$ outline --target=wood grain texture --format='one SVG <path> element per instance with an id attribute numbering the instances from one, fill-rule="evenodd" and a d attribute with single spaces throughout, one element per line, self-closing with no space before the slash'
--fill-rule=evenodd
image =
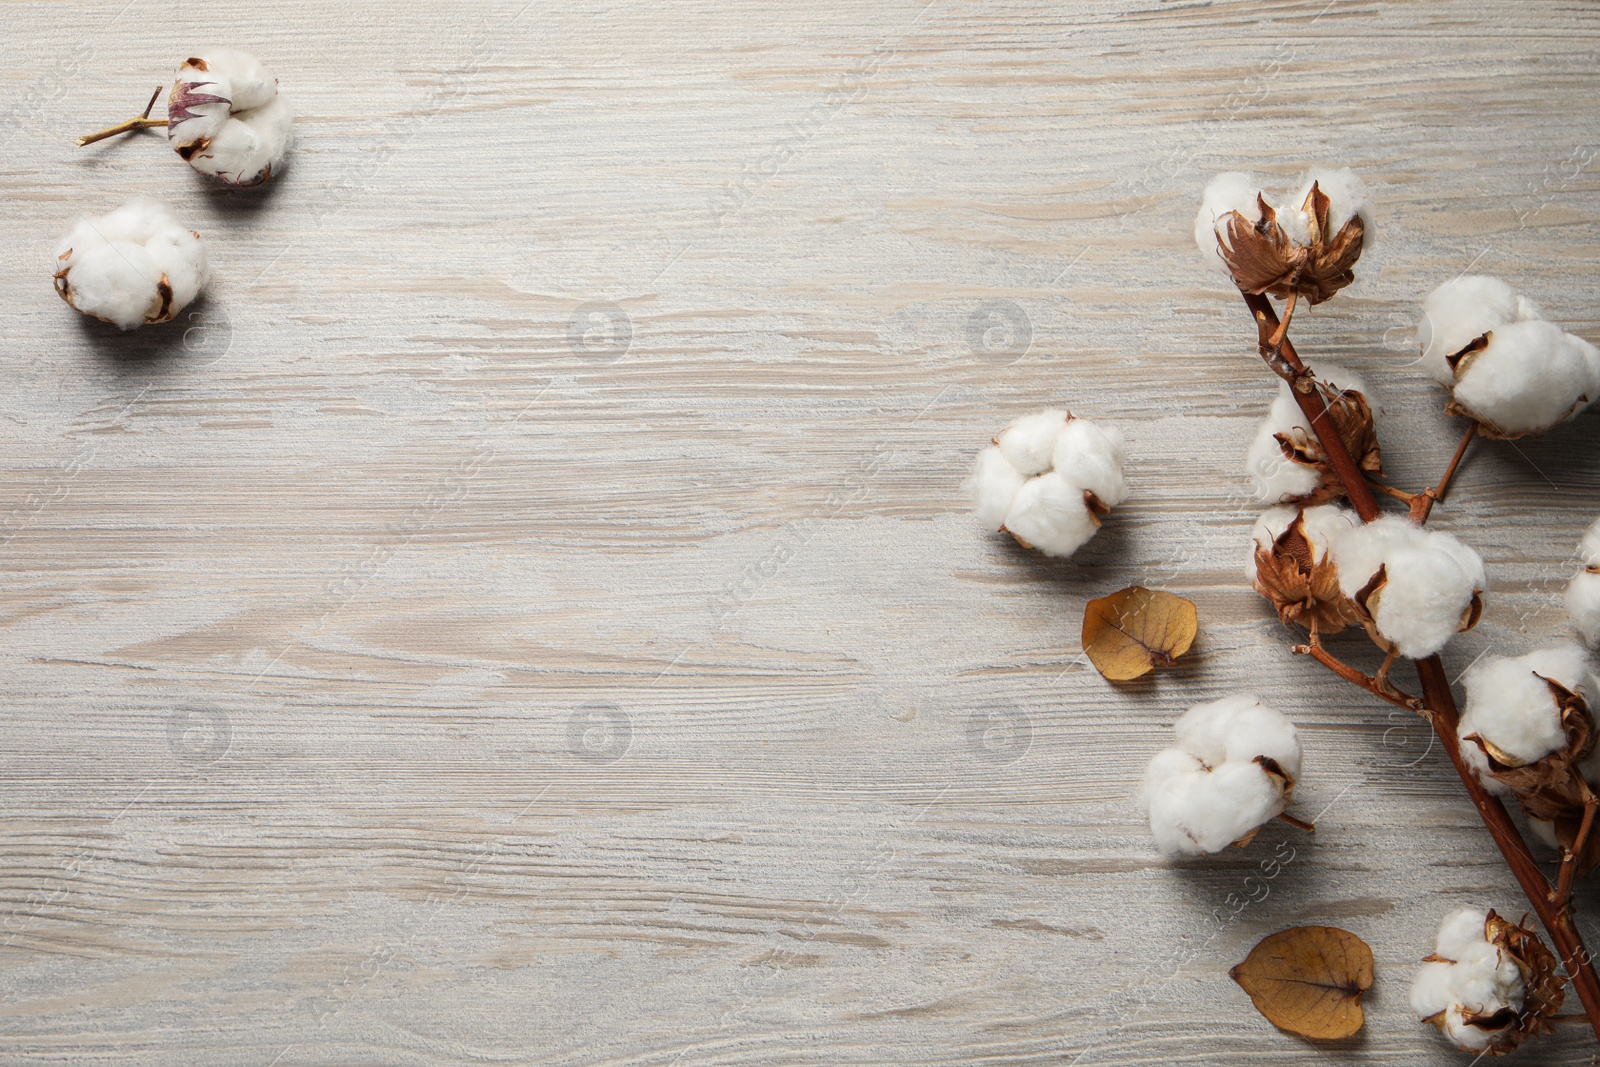
<path id="1" fill-rule="evenodd" d="M 0 284 L 7 295 L 0 423 L 0 737 L 0 1062 L 170 1064 L 1444 1064 L 1465 1062 L 1409 1017 L 1405 987 L 1445 908 L 1472 901 L 1520 915 L 1522 900 L 1426 729 L 1301 662 L 1240 575 L 1250 521 L 1241 458 L 1271 392 L 1241 303 L 1196 263 L 1191 219 L 1208 176 L 1241 166 L 1290 180 L 1308 162 L 1358 165 L 1377 191 L 1377 239 L 1353 288 L 1295 320 L 1302 354 L 1359 368 L 1386 403 L 1385 462 L 1402 485 L 1431 480 L 1457 433 L 1413 363 L 1412 313 L 1428 288 L 1468 268 L 1509 276 L 1568 328 L 1600 341 L 1594 281 L 1600 245 L 1600 10 L 1587 4 L 992 2 L 348 5 L 7 2 L 0 42 Z M 1477 448 L 1437 521 L 1484 552 L 1494 585 L 1484 623 L 1447 654 L 1455 671 L 1487 649 L 1516 654 L 1567 632 L 1559 598 L 1600 486 L 1593 414 L 1540 441 Z M 1293 715 L 1308 747 L 1298 811 L 1319 824 L 1313 839 L 1281 826 L 1214 862 L 1171 865 L 1155 856 L 1131 793 L 1183 707 L 1244 687 Z M 974 453 L 1012 416 L 1054 403 L 1124 427 L 1134 496 L 1073 561 L 1045 562 L 972 528 L 959 486 Z M 148 134 L 76 150 L 71 138 L 132 114 L 193 46 L 215 41 L 258 51 L 299 113 L 292 167 L 263 194 L 210 189 Z M 165 199 L 207 236 L 217 280 L 194 320 L 124 336 L 73 316 L 48 285 L 50 246 L 78 210 L 104 211 L 135 191 Z M 1378 961 L 1364 1037 L 1317 1048 L 1270 1028 L 1226 975 L 1258 938 L 1292 923 L 1340 924 L 1371 942 Z M 1203 633 L 1181 669 L 1115 688 L 1085 667 L 1077 641 L 1083 601 L 1137 581 L 1193 597 Z M 1573 1029 L 1520 1055 L 1523 1063 L 1593 1063 L 1593 1045 Z M 1600 894 L 1582 888 L 1588 942 L 1600 946 Z"/>

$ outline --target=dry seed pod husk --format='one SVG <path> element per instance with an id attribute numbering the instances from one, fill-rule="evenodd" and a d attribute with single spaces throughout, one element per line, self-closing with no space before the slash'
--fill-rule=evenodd
<path id="1" fill-rule="evenodd" d="M 1292 509 L 1292 518 L 1283 523 L 1288 508 L 1272 509 L 1259 519 L 1255 530 L 1252 578 L 1255 590 L 1270 601 L 1284 624 L 1299 624 L 1322 634 L 1334 633 L 1363 621 L 1354 604 L 1340 592 L 1337 568 L 1329 550 L 1332 537 L 1342 528 L 1347 529 L 1356 525 L 1350 514 L 1329 504 L 1313 508 Z"/>
<path id="2" fill-rule="evenodd" d="M 1253 222 L 1235 210 L 1218 227 L 1219 253 L 1241 291 L 1284 298 L 1293 293 L 1317 305 L 1354 281 L 1353 267 L 1362 253 L 1365 225 L 1359 213 L 1351 216 L 1336 233 L 1328 233 L 1330 200 L 1315 181 L 1301 208 L 1307 219 L 1309 241 L 1295 242 L 1278 222 L 1278 213 L 1258 194 L 1257 203 L 1259 218 Z"/>

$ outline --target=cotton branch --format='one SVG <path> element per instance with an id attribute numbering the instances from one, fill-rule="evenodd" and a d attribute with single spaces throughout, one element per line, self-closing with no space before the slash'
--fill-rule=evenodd
<path id="1" fill-rule="evenodd" d="M 1488 792 L 1462 757 L 1457 728 L 1460 717 L 1442 661 L 1437 654 L 1415 661 L 1422 692 L 1420 713 L 1432 725 L 1477 811 L 1546 930 L 1579 997 L 1592 1030 L 1600 1037 L 1600 981 L 1572 917 L 1570 898 L 1551 885 L 1500 799 Z M 1312 385 L 1312 374 L 1298 356 L 1267 296 L 1244 293 L 1244 299 L 1257 323 L 1261 355 L 1271 369 L 1290 383 L 1296 398 L 1355 511 L 1364 523 L 1380 516 L 1376 498 L 1334 424 L 1322 393 Z M 1473 430 L 1466 432 L 1440 484 L 1412 500 L 1412 515 L 1420 521 L 1426 518 L 1434 501 L 1442 497 L 1472 438 Z M 1570 885 L 1570 875 L 1560 879 Z"/>

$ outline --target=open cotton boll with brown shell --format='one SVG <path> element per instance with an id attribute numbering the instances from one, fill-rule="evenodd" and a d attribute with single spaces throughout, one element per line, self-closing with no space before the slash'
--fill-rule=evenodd
<path id="1" fill-rule="evenodd" d="M 292 140 L 292 111 L 274 79 L 254 56 L 235 49 L 213 48 L 188 58 L 180 67 L 168 100 L 168 139 L 174 150 L 198 171 L 218 178 L 228 184 L 243 187 L 259 185 L 280 171 Z"/>
<path id="2" fill-rule="evenodd" d="M 1126 499 L 1127 487 L 1123 472 L 1124 442 L 1120 432 L 1058 409 L 1016 419 L 981 452 L 966 486 L 973 499 L 977 518 L 987 528 L 1005 531 L 1021 544 L 1051 556 L 1068 557 L 1097 532 L 1103 516 Z"/>
<path id="3" fill-rule="evenodd" d="M 1600 519 L 1597 519 L 1586 531 L 1579 545 L 1579 557 L 1583 568 L 1572 578 L 1565 595 L 1566 607 L 1581 638 L 1591 648 L 1600 647 Z"/>
<path id="4" fill-rule="evenodd" d="M 1376 643 L 1418 660 L 1439 652 L 1453 635 L 1477 625 L 1487 581 L 1480 556 L 1448 533 L 1424 529 L 1399 516 L 1385 516 L 1340 535 L 1332 544 L 1332 556 L 1338 571 L 1341 592 L 1355 604 Z"/>
<path id="5" fill-rule="evenodd" d="M 1541 318 L 1539 308 L 1497 278 L 1469 275 L 1438 286 L 1424 301 L 1418 328 L 1423 367 L 1452 393 L 1446 410 L 1473 418 L 1487 436 L 1507 438 L 1543 433 L 1587 408 L 1600 394 L 1600 348 Z"/>
<path id="6" fill-rule="evenodd" d="M 1354 514 L 1333 504 L 1305 508 L 1280 506 L 1263 513 L 1252 530 L 1252 549 L 1245 569 L 1256 590 L 1268 599 L 1286 624 L 1301 624 L 1322 634 L 1331 634 L 1362 621 L 1354 606 L 1340 590 L 1337 568 L 1331 554 L 1333 541 L 1358 525 Z"/>
<path id="7" fill-rule="evenodd" d="M 1440 926 L 1434 949 L 1414 976 L 1409 1000 L 1420 1021 L 1436 1026 L 1447 1039 L 1466 1052 L 1501 1054 L 1511 1051 L 1530 1035 L 1545 1032 L 1564 999 L 1564 978 L 1558 975 L 1555 957 L 1533 932 L 1502 919 L 1491 909 L 1469 907 L 1450 912 Z"/>
<path id="8" fill-rule="evenodd" d="M 1278 391 L 1247 452 L 1247 469 L 1255 495 L 1262 503 L 1275 504 L 1295 502 L 1319 503 L 1342 495 L 1341 483 L 1287 382 L 1280 380 Z M 1316 383 L 1348 449 L 1360 468 L 1373 476 L 1382 475 L 1381 454 L 1376 427 L 1382 410 L 1359 375 L 1331 364 L 1321 364 Z"/>
<path id="9" fill-rule="evenodd" d="M 209 279 L 209 264 L 205 246 L 198 233 L 182 225 L 167 206 L 140 197 L 100 217 L 81 216 L 57 244 L 54 280 L 58 293 L 76 310 L 127 329 L 172 320 L 198 295 Z"/>
<path id="10" fill-rule="evenodd" d="M 1219 852 L 1233 843 L 1247 844 L 1259 827 L 1282 813 L 1301 770 L 1301 750 L 1294 726 L 1283 714 L 1264 706 L 1252 695 L 1234 695 L 1189 709 L 1175 724 L 1176 746 L 1158 753 L 1147 767 L 1142 794 L 1158 850 L 1170 855 L 1195 855 Z"/>
<path id="11" fill-rule="evenodd" d="M 1534 763 L 1566 746 L 1568 739 L 1567 725 L 1563 722 L 1564 701 L 1559 690 L 1591 700 L 1600 693 L 1587 652 L 1575 643 L 1534 651 L 1518 657 L 1485 656 L 1465 673 L 1466 705 L 1458 726 L 1464 754 L 1488 752 L 1502 766 L 1517 767 Z"/>
<path id="12" fill-rule="evenodd" d="M 1195 224 L 1195 239 L 1208 264 L 1221 266 L 1244 293 L 1302 297 L 1312 304 L 1320 303 L 1354 280 L 1353 268 L 1366 245 L 1371 227 L 1364 185 L 1353 171 L 1345 168 L 1312 170 L 1289 199 L 1274 208 L 1252 177 L 1239 171 L 1219 174 L 1206 186 Z"/>

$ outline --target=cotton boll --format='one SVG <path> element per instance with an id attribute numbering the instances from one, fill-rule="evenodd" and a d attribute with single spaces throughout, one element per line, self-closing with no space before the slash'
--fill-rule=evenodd
<path id="1" fill-rule="evenodd" d="M 1549 953 L 1524 930 L 1509 924 L 1485 908 L 1462 908 L 1447 916 L 1439 931 L 1434 952 L 1416 973 L 1410 992 L 1410 1005 L 1421 1021 L 1433 1024 L 1458 1047 L 1468 1052 L 1508 1051 L 1541 1025 L 1545 1013 L 1554 1011 L 1560 997 L 1549 1003 L 1541 993 L 1531 1004 L 1524 969 L 1543 978 L 1543 971 L 1550 968 Z M 1517 950 L 1539 958 L 1529 961 L 1514 955 Z"/>
<path id="2" fill-rule="evenodd" d="M 130 330 L 146 323 L 171 321 L 196 297 L 209 279 L 209 265 L 204 244 L 195 232 L 183 226 L 166 206 L 146 199 L 136 199 L 99 218 L 81 217 L 56 245 L 57 269 L 54 278 L 57 291 L 68 303 L 81 312 Z"/>
<path id="3" fill-rule="evenodd" d="M 1600 366 L 1592 364 L 1582 339 L 1565 334 L 1559 327 L 1544 320 L 1530 319 L 1489 330 L 1485 346 L 1462 357 L 1456 364 L 1452 411 L 1472 416 L 1497 436 L 1514 437 L 1545 431 L 1585 409 L 1600 393 Z"/>
<path id="4" fill-rule="evenodd" d="M 217 48 L 187 59 L 180 67 L 168 100 L 168 142 L 194 169 L 239 187 L 258 185 L 280 171 L 292 139 L 292 110 L 278 90 L 277 82 L 252 55 L 233 49 Z"/>
<path id="5" fill-rule="evenodd" d="M 1303 626 L 1320 634 L 1331 634 L 1365 621 L 1359 611 L 1340 590 L 1337 569 L 1330 555 L 1333 543 L 1357 526 L 1354 515 L 1332 504 L 1301 508 L 1273 508 L 1255 523 L 1247 574 L 1257 592 L 1268 599 L 1284 624 Z"/>
<path id="6" fill-rule="evenodd" d="M 1465 275 L 1444 283 L 1435 288 L 1423 302 L 1417 330 L 1421 353 L 1421 368 L 1447 388 L 1455 383 L 1455 374 L 1447 360 L 1486 332 L 1519 321 L 1539 318 L 1538 306 L 1520 297 L 1511 286 L 1498 278 L 1480 275 Z"/>
<path id="7" fill-rule="evenodd" d="M 1229 213 L 1236 211 L 1253 224 L 1260 218 L 1258 198 L 1260 191 L 1254 180 L 1249 174 L 1241 172 L 1225 172 L 1214 177 L 1206 186 L 1202 196 L 1202 203 L 1195 221 L 1195 240 L 1204 260 L 1225 275 L 1229 274 L 1228 267 L 1218 253 L 1218 232 L 1223 220 Z"/>
<path id="8" fill-rule="evenodd" d="M 1123 474 L 1124 442 L 1120 432 L 1056 409 L 1018 418 L 995 438 L 995 445 L 981 452 L 966 485 L 981 524 L 1010 533 L 1019 543 L 1052 556 L 1069 556 L 1098 530 L 1101 517 L 1127 498 L 1127 485 Z"/>
<path id="9" fill-rule="evenodd" d="M 1299 453 L 1321 457 L 1321 447 L 1290 386 L 1280 379 L 1277 393 L 1247 452 L 1246 464 L 1254 495 L 1263 503 L 1278 504 L 1307 499 L 1319 493 L 1326 484 L 1324 468 L 1320 464 L 1300 462 L 1285 454 L 1283 440 Z M 1381 405 L 1370 393 L 1360 376 L 1341 367 L 1328 364 L 1319 368 L 1318 377 L 1337 393 L 1361 393 L 1373 416 L 1374 427 L 1383 410 Z"/>
<path id="10" fill-rule="evenodd" d="M 1560 708 L 1545 679 L 1590 699 L 1600 692 L 1590 671 L 1587 653 L 1578 645 L 1564 645 L 1514 657 L 1485 657 L 1472 666 L 1463 677 L 1468 698 L 1457 732 L 1464 741 L 1475 734 L 1493 747 L 1497 759 L 1510 766 L 1529 765 L 1564 747 L 1567 739 Z M 1462 751 L 1478 747 L 1466 742 Z"/>
<path id="11" fill-rule="evenodd" d="M 1480 557 L 1451 535 L 1421 528 L 1398 516 L 1387 516 L 1355 528 L 1337 539 L 1332 548 L 1342 593 L 1366 612 L 1376 636 L 1410 659 L 1424 658 L 1441 650 L 1453 635 L 1476 624 L 1480 597 L 1487 583 Z M 1380 567 L 1384 573 L 1382 582 L 1376 582 Z"/>
<path id="12" fill-rule="evenodd" d="M 1244 838 L 1281 813 L 1301 767 L 1301 750 L 1292 724 L 1279 713 L 1262 706 L 1253 696 L 1234 696 L 1190 709 L 1175 725 L 1177 746 L 1157 754 L 1148 765 L 1144 785 L 1144 798 L 1157 848 L 1165 854 L 1192 855 L 1217 852 Z"/>

